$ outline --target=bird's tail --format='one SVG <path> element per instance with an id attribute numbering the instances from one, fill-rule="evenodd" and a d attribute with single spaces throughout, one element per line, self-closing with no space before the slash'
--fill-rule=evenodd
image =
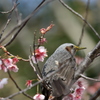
<path id="1" fill-rule="evenodd" d="M 50 91 L 45 87 L 45 84 L 42 84 L 41 87 L 41 91 L 44 96 L 45 96 L 45 100 L 48 100 L 50 95 Z"/>

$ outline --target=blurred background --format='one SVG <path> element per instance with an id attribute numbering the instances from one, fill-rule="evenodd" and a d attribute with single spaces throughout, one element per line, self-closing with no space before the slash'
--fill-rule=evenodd
<path id="1" fill-rule="evenodd" d="M 48 53 L 48 57 L 51 55 L 58 46 L 64 43 L 73 43 L 77 45 L 78 44 L 82 29 L 83 25 L 83 21 L 65 8 L 60 4 L 58 0 L 52 0 L 54 1 L 49 3 L 43 7 L 36 13 L 22 30 L 13 43 L 10 44 L 7 48 L 9 52 L 15 55 L 18 55 L 22 57 L 27 59 L 30 54 L 30 45 L 32 45 L 33 44 L 34 32 L 36 32 L 38 38 L 39 31 L 41 28 L 45 28 L 51 24 L 52 23 L 56 25 L 45 35 L 47 41 L 48 42 L 43 45 L 47 48 Z M 29 63 L 30 62 L 25 62 L 22 61 L 18 62 L 19 71 L 17 73 L 11 72 L 12 76 L 20 87 L 22 89 L 26 88 L 25 84 L 27 80 L 32 79 L 36 79 L 36 75 L 35 75 L 33 70 Z M 87 54 L 87 53 L 91 51 L 99 40 L 92 30 L 86 25 L 86 27 L 84 31 L 84 35 L 81 46 L 86 47 L 87 47 L 87 49 L 83 51 L 79 51 L 76 55 L 81 57 L 84 58 Z M 88 21 L 95 29 L 99 34 L 100 32 L 100 28 L 99 30 L 100 22 L 100 0 L 90 0 L 90 4 L 88 17 Z M 18 6 L 18 10 L 21 15 L 22 15 L 22 19 L 23 19 L 29 15 L 39 4 L 42 0 L 18 0 L 19 5 Z M 69 6 L 84 17 L 85 15 L 87 0 L 64 0 Z M 100 74 L 100 57 L 99 57 L 89 66 L 91 66 L 86 72 L 85 74 L 90 77 L 97 78 Z M 7 86 L 6 84 L 3 89 L 0 89 L 0 97 L 6 97 L 13 93 L 18 92 L 18 90 L 10 79 L 9 78 Z M 11 9 L 13 5 L 11 0 L 0 0 L 0 11 L 7 11 Z M 0 33 L 6 23 L 8 16 L 8 14 L 1 14 L 0 12 Z M 12 19 L 5 32 L 6 35 L 16 24 L 16 17 L 14 12 L 13 11 L 12 18 Z M 30 100 L 24 96 L 22 94 L 15 97 L 14 96 L 14 100 L 23 100 L 21 99 Z M 33 96 L 36 94 L 36 88 L 32 88 L 32 89 L 26 92 Z M 5 78 L 3 77 L 8 77 L 8 74 L 2 71 L 0 71 L 0 79 Z M 39 66 L 42 70 L 42 67 L 45 61 L 43 63 L 39 63 Z M 90 82 L 87 83 L 91 85 L 90 86 L 94 85 L 94 83 L 88 83 Z M 92 95 L 89 91 L 88 94 Z M 0 54 L 2 54 L 1 52 L 0 50 Z M 100 87 L 99 85 L 98 88 Z"/>

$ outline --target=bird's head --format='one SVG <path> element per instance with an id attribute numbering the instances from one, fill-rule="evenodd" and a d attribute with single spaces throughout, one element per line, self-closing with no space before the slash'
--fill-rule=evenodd
<path id="1" fill-rule="evenodd" d="M 66 43 L 65 49 L 66 49 L 70 54 L 75 55 L 76 51 L 84 49 L 86 49 L 86 47 L 80 47 L 70 43 Z"/>

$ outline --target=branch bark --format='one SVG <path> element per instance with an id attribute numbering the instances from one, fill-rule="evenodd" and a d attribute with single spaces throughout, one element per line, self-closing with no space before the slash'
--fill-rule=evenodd
<path id="1" fill-rule="evenodd" d="M 83 74 L 86 69 L 90 67 L 89 66 L 97 56 L 100 52 L 100 41 L 99 41 L 92 51 L 89 52 L 82 63 L 80 64 L 79 68 L 76 72 L 75 77 L 75 82 L 79 77 L 80 79 L 80 74 Z"/>

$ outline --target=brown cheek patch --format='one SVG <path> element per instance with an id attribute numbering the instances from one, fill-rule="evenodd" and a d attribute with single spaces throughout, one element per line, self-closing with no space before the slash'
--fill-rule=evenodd
<path id="1" fill-rule="evenodd" d="M 65 49 L 71 53 L 71 47 L 66 47 Z"/>

